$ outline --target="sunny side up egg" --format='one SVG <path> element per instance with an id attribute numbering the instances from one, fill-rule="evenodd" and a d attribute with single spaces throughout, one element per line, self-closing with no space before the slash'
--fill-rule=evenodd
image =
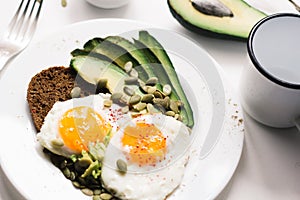
<path id="1" fill-rule="evenodd" d="M 83 150 L 88 151 L 88 147 L 90 143 L 102 142 L 107 134 L 113 135 L 123 125 L 121 124 L 131 120 L 130 114 L 122 114 L 120 106 L 114 104 L 109 108 L 104 107 L 104 100 L 111 97 L 108 95 L 91 95 L 86 97 L 72 99 L 61 102 L 56 102 L 45 118 L 44 122 L 39 133 L 37 135 L 38 142 L 44 147 L 56 154 L 68 157 L 74 154 L 80 154 Z"/>
<path id="2" fill-rule="evenodd" d="M 171 117 L 160 114 L 142 115 L 133 119 L 130 123 L 120 129 L 111 140 L 106 150 L 103 162 L 102 171 L 101 175 L 104 186 L 109 190 L 113 191 L 116 196 L 122 199 L 133 200 L 163 200 L 181 183 L 189 156 L 189 150 L 192 140 L 189 128 L 179 121 Z M 116 164 L 119 160 L 126 163 L 127 169 L 126 173 L 121 173 Z"/>

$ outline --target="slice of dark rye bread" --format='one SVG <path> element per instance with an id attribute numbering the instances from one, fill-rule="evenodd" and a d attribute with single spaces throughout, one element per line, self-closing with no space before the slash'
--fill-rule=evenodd
<path id="1" fill-rule="evenodd" d="M 83 82 L 80 77 L 76 76 L 76 72 L 70 67 L 58 66 L 54 66 L 47 69 L 43 70 L 34 76 L 31 80 L 28 86 L 27 93 L 27 100 L 32 118 L 36 129 L 39 132 L 42 126 L 44 119 L 56 101 L 63 101 L 67 100 L 71 98 L 70 94 L 73 88 L 77 86 L 81 87 L 81 96 L 85 96 L 92 93 L 95 89 Z"/>

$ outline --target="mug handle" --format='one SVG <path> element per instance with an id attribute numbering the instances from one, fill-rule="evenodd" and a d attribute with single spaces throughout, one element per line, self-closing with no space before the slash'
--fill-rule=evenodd
<path id="1" fill-rule="evenodd" d="M 295 124 L 295 125 L 300 132 L 300 116 L 296 118 L 294 122 Z"/>

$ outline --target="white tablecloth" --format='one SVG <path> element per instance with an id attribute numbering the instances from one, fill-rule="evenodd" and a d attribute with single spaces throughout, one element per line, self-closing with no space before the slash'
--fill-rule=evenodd
<path id="1" fill-rule="evenodd" d="M 244 147 L 240 162 L 234 175 L 226 188 L 222 191 L 217 199 L 236 200 L 250 200 L 254 199 L 259 200 L 296 200 L 300 199 L 300 133 L 295 129 L 276 129 L 267 127 L 256 122 L 245 113 L 245 123 L 246 127 Z M 249 63 L 246 48 L 246 42 L 241 42 L 211 38 L 195 34 L 183 28 L 172 16 L 169 11 L 166 0 L 131 0 L 128 5 L 119 9 L 111 10 L 107 10 L 96 8 L 82 0 L 68 0 L 68 6 L 65 8 L 61 7 L 60 0 L 45 0 L 39 22 L 37 31 L 32 42 L 36 41 L 66 25 L 85 20 L 99 18 L 120 18 L 138 20 L 168 29 L 174 30 L 191 38 L 204 48 L 222 67 L 231 81 L 233 90 L 238 91 L 239 80 L 242 68 Z M 252 0 L 248 2 L 263 9 L 267 12 L 290 11 L 294 9 L 287 0 Z M 20 1 L 10 1 L 0 0 L 0 30 L 4 30 L 10 20 Z M 1 200 L 19 199 L 16 192 L 5 179 L 5 175 L 1 172 L 0 191 Z M 2 133 L 2 139 L 5 139 Z"/>

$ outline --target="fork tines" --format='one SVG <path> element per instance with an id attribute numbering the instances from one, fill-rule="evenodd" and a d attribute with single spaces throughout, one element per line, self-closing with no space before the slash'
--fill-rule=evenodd
<path id="1" fill-rule="evenodd" d="M 9 38 L 16 37 L 13 39 L 16 39 L 22 41 L 31 38 L 31 36 L 34 32 L 36 28 L 37 22 L 40 12 L 43 1 L 44 0 L 27 0 L 27 4 L 25 2 L 26 0 L 22 0 L 15 14 L 8 27 L 7 36 Z"/>

